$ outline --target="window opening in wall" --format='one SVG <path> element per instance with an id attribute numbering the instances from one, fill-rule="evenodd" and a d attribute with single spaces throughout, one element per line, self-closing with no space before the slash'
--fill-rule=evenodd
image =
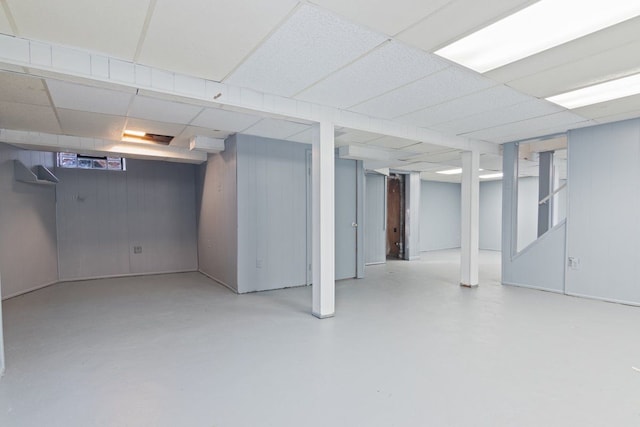
<path id="1" fill-rule="evenodd" d="M 562 137 L 523 143 L 518 144 L 518 161 L 517 168 L 518 172 L 517 191 L 517 252 L 521 251 L 564 220 L 566 215 L 567 152 L 566 145 L 566 137 Z"/>
<path id="2" fill-rule="evenodd" d="M 61 152 L 57 154 L 57 166 L 63 168 L 95 169 L 99 170 L 126 171 L 126 159 L 118 157 L 104 157 L 80 155 L 75 153 Z"/>

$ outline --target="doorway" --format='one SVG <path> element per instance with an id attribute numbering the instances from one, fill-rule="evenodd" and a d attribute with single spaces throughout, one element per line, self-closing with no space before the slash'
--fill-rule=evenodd
<path id="1" fill-rule="evenodd" d="M 386 255 L 388 259 L 404 259 L 405 239 L 405 174 L 390 174 L 387 180 L 387 234 Z"/>

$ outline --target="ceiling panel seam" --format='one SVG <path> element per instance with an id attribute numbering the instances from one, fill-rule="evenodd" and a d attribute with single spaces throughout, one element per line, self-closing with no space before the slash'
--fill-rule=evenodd
<path id="1" fill-rule="evenodd" d="M 281 26 L 289 20 L 300 8 L 303 2 L 298 2 L 281 21 L 270 30 L 263 39 L 258 42 L 247 54 L 244 58 L 235 65 L 219 82 L 223 82 L 227 80 L 230 76 L 234 74 L 236 70 L 240 68 L 260 47 L 279 30 Z"/>
<path id="2" fill-rule="evenodd" d="M 141 32 L 134 55 L 133 60 L 134 63 L 137 63 L 147 36 L 147 32 L 152 18 L 155 11 L 157 0 L 150 0 L 150 1 L 145 18 Z"/>

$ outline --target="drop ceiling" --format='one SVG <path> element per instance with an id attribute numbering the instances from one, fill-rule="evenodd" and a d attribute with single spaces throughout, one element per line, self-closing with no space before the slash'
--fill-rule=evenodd
<path id="1" fill-rule="evenodd" d="M 185 85 L 196 77 L 319 105 L 341 109 L 449 135 L 498 144 L 564 132 L 570 129 L 640 116 L 640 99 L 638 95 L 568 111 L 543 99 L 548 96 L 639 72 L 640 16 L 480 75 L 432 54 L 438 49 L 535 2 L 530 0 L 404 0 L 373 2 L 364 0 L 264 1 L 156 0 L 127 1 L 63 0 L 52 2 L 5 0 L 0 11 L 0 33 L 83 50 L 122 60 L 119 74 L 136 73 L 136 79 L 161 79 L 164 70 L 184 74 Z M 133 88 L 79 81 L 74 78 L 36 78 L 19 75 L 25 71 L 6 63 L 0 76 L 0 128 L 111 139 L 128 126 L 176 136 L 172 145 L 186 148 L 189 137 L 197 134 L 222 138 L 238 132 L 308 143 L 312 139 L 308 124 L 249 111 L 233 111 L 190 99 L 170 99 Z M 431 163 L 454 164 L 460 151 L 434 146 L 431 141 L 394 139 L 381 133 L 344 128 L 336 131 L 336 146 L 358 144 L 390 153 L 389 165 L 427 173 Z M 52 51 L 34 46 L 31 57 L 51 58 Z M 102 67 L 96 62 L 86 66 Z"/>

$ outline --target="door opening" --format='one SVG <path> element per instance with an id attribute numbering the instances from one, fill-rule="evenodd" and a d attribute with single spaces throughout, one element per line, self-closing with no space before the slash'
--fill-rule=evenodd
<path id="1" fill-rule="evenodd" d="M 387 235 L 386 256 L 390 259 L 404 259 L 405 237 L 405 174 L 391 174 L 387 179 Z"/>

